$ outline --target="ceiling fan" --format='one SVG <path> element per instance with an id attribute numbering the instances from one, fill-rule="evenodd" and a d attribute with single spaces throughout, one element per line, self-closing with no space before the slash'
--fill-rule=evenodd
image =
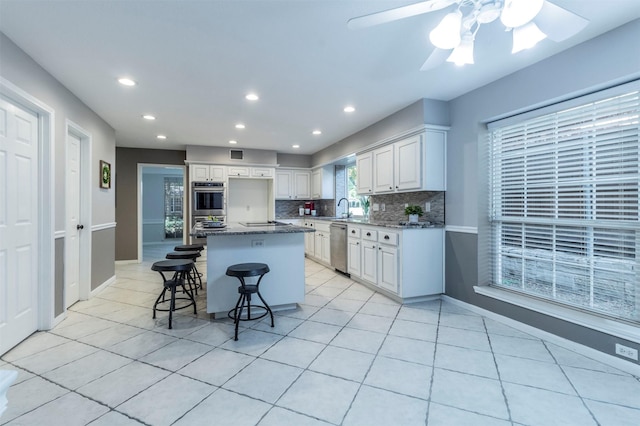
<path id="1" fill-rule="evenodd" d="M 473 53 L 475 37 L 481 25 L 491 23 L 499 19 L 513 37 L 513 53 L 530 48 L 545 38 L 558 42 L 568 39 L 579 32 L 588 24 L 588 20 L 546 0 L 427 0 L 422 2 L 350 19 L 347 24 L 349 29 L 356 30 L 448 8 L 452 9 L 430 33 L 429 38 L 435 49 L 422 66 L 421 70 L 429 70 L 441 64 L 445 60 L 459 65 L 474 64 Z"/>

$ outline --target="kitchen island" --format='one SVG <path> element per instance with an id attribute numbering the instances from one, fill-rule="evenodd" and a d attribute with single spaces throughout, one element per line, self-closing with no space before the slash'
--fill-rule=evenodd
<path id="1" fill-rule="evenodd" d="M 239 281 L 235 278 L 226 275 L 226 268 L 232 264 L 257 262 L 269 265 L 270 272 L 265 275 L 260 285 L 260 292 L 273 311 L 296 308 L 296 304 L 304 302 L 305 286 L 304 257 L 304 233 L 315 231 L 308 228 L 272 222 L 268 223 L 229 224 L 223 228 L 204 228 L 198 225 L 192 229 L 191 236 L 207 239 L 207 312 L 213 314 L 218 318 L 226 317 L 228 311 L 234 307 L 238 298 Z M 257 277 L 247 279 L 247 284 L 255 283 Z"/>

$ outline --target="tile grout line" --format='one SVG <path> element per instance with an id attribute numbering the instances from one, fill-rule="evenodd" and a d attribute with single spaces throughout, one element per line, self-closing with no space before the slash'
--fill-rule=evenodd
<path id="1" fill-rule="evenodd" d="M 511 410 L 506 393 L 499 368 L 498 365 L 488 329 L 486 325 L 485 318 L 481 317 L 485 332 L 489 345 L 496 370 L 498 378 L 498 382 L 500 383 L 501 391 L 507 411 L 508 415 L 508 420 L 513 426 L 515 423 L 512 416 Z"/>

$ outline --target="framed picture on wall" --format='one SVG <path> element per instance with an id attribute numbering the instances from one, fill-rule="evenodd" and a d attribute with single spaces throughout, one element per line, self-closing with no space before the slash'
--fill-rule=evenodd
<path id="1" fill-rule="evenodd" d="M 110 163 L 100 160 L 100 188 L 107 189 L 111 188 L 111 167 Z"/>

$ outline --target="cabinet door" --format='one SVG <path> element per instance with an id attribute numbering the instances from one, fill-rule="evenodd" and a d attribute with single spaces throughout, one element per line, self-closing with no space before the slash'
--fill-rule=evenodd
<path id="1" fill-rule="evenodd" d="M 361 242 L 359 238 L 348 238 L 348 271 L 350 275 L 357 277 L 361 277 Z"/>
<path id="2" fill-rule="evenodd" d="M 398 250 L 397 248 L 380 244 L 378 248 L 378 285 L 384 289 L 397 294 L 398 290 Z"/>
<path id="3" fill-rule="evenodd" d="M 293 190 L 292 194 L 294 199 L 308 199 L 311 197 L 311 193 L 310 186 L 311 176 L 310 172 L 302 171 L 293 171 Z"/>
<path id="4" fill-rule="evenodd" d="M 394 148 L 392 144 L 373 151 L 374 192 L 377 193 L 394 192 Z"/>
<path id="5" fill-rule="evenodd" d="M 377 244 L 373 242 L 362 240 L 362 252 L 361 275 L 362 279 L 366 280 L 372 283 L 377 284 L 377 255 L 378 257 L 377 248 Z"/>
<path id="6" fill-rule="evenodd" d="M 395 158 L 395 190 L 399 191 L 408 190 L 419 190 L 422 185 L 421 170 L 422 172 L 422 163 L 421 136 L 417 135 L 394 144 Z"/>
<path id="7" fill-rule="evenodd" d="M 312 198 L 318 199 L 321 198 L 322 194 L 322 171 L 323 170 L 319 169 L 312 172 L 312 192 L 311 194 Z"/>
<path id="8" fill-rule="evenodd" d="M 210 166 L 209 169 L 209 177 L 211 181 L 220 182 L 224 182 L 226 179 L 226 167 L 224 166 Z"/>
<path id="9" fill-rule="evenodd" d="M 358 194 L 371 194 L 373 190 L 373 165 L 372 161 L 373 157 L 372 152 L 370 152 L 360 155 L 358 155 L 356 160 L 357 176 L 357 190 Z"/>
<path id="10" fill-rule="evenodd" d="M 305 250 L 305 254 L 309 256 L 314 256 L 315 254 L 315 248 L 314 233 L 310 232 L 304 234 Z"/>
<path id="11" fill-rule="evenodd" d="M 329 233 L 323 233 L 321 238 L 322 242 L 322 251 L 321 260 L 329 265 L 331 261 L 330 254 L 330 237 Z"/>
<path id="12" fill-rule="evenodd" d="M 249 167 L 230 166 L 229 168 L 228 166 L 228 173 L 229 177 L 249 177 L 250 175 Z"/>
<path id="13" fill-rule="evenodd" d="M 322 240 L 323 234 L 316 231 L 315 235 L 314 236 L 314 254 L 316 258 L 321 259 L 322 257 Z"/>
<path id="14" fill-rule="evenodd" d="M 189 166 L 190 170 L 190 178 L 192 182 L 201 182 L 209 180 L 209 173 L 210 165 L 204 165 L 192 164 Z"/>
<path id="15" fill-rule="evenodd" d="M 292 199 L 292 172 L 288 171 L 278 170 L 275 175 L 275 199 Z"/>

